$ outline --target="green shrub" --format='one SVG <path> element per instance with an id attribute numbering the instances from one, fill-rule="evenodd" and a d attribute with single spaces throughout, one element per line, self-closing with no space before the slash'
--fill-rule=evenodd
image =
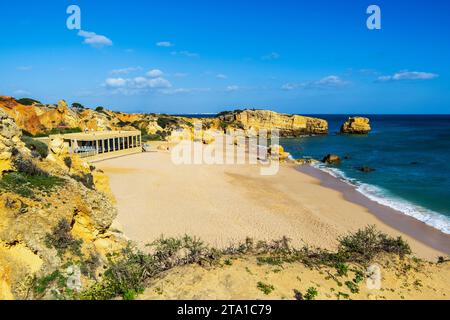
<path id="1" fill-rule="evenodd" d="M 82 240 L 78 240 L 73 237 L 71 233 L 71 225 L 66 219 L 62 219 L 52 231 L 52 233 L 47 233 L 45 242 L 48 248 L 55 248 L 58 252 L 58 254 L 62 255 L 66 252 L 69 251 L 77 255 L 81 256 L 81 250 Z"/>
<path id="2" fill-rule="evenodd" d="M 177 126 L 178 124 L 177 120 L 173 118 L 167 117 L 159 117 L 157 121 L 158 126 L 162 127 L 161 128 L 165 129 L 170 126 Z"/>
<path id="3" fill-rule="evenodd" d="M 22 136 L 22 140 L 25 144 L 27 148 L 31 150 L 34 153 L 41 158 L 45 158 L 47 157 L 49 152 L 47 144 L 43 142 L 34 139 L 28 136 Z"/>
<path id="4" fill-rule="evenodd" d="M 347 276 L 349 268 L 345 263 L 337 263 L 336 266 L 337 275 L 342 277 L 343 276 Z"/>
<path id="5" fill-rule="evenodd" d="M 257 284 L 257 288 L 261 291 L 266 295 L 268 295 L 274 291 L 275 289 L 273 285 L 267 284 L 262 282 L 258 282 Z"/>
<path id="6" fill-rule="evenodd" d="M 377 255 L 381 253 L 391 253 L 399 255 L 401 257 L 411 254 L 411 249 L 407 242 L 404 241 L 401 237 L 393 238 L 376 230 L 374 226 L 370 226 L 363 230 L 360 230 L 355 233 L 339 238 L 339 243 L 338 254 L 342 255 L 348 260 L 361 263 L 368 263 Z"/>
<path id="7" fill-rule="evenodd" d="M 24 157 L 19 157 L 15 159 L 14 158 L 13 163 L 18 172 L 23 173 L 30 176 L 48 176 L 48 174 L 37 166 L 32 160 L 23 158 Z"/>
<path id="8" fill-rule="evenodd" d="M 81 175 L 71 175 L 71 178 L 81 183 L 87 188 L 93 190 L 95 189 L 94 179 L 92 174 L 91 173 L 87 173 L 87 174 L 82 173 Z"/>
<path id="9" fill-rule="evenodd" d="M 82 104 L 75 102 L 73 103 L 72 104 L 72 108 L 80 109 L 84 109 L 85 108 Z"/>
<path id="10" fill-rule="evenodd" d="M 66 280 L 63 276 L 59 271 L 54 271 L 54 272 L 41 278 L 35 278 L 33 284 L 33 289 L 35 294 L 39 295 L 43 295 L 51 284 L 55 282 L 57 282 L 60 284 L 65 284 Z"/>
<path id="11" fill-rule="evenodd" d="M 30 198 L 34 198 L 36 190 L 47 193 L 51 192 L 56 187 L 64 185 L 64 180 L 58 177 L 52 176 L 41 169 L 31 160 L 20 157 L 13 160 L 13 163 L 18 172 L 10 172 L 3 175 L 0 180 L 0 188 L 6 191 L 13 192 L 22 196 Z"/>
<path id="12" fill-rule="evenodd" d="M 345 284 L 351 292 L 352 293 L 354 294 L 359 293 L 359 289 L 358 287 L 354 282 L 350 281 L 346 281 Z"/>
<path id="13" fill-rule="evenodd" d="M 318 292 L 316 288 L 312 287 L 310 287 L 307 291 L 305 295 L 304 294 L 304 299 L 307 300 L 315 300 L 318 295 Z"/>
<path id="14" fill-rule="evenodd" d="M 30 106 L 34 104 L 34 103 L 39 104 L 41 104 L 41 102 L 30 98 L 23 98 L 18 100 L 17 101 L 17 102 L 23 105 Z"/>

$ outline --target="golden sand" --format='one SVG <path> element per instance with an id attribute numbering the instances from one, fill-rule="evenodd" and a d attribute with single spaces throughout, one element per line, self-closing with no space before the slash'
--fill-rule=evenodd
<path id="1" fill-rule="evenodd" d="M 321 186 L 320 181 L 295 169 L 292 165 L 282 165 L 278 174 L 274 176 L 261 176 L 257 166 L 245 165 L 222 166 L 216 165 L 186 165 L 176 166 L 171 161 L 170 154 L 166 152 L 155 152 L 132 155 L 105 161 L 95 164 L 109 176 L 112 190 L 116 198 L 119 212 L 117 220 L 122 225 L 126 236 L 141 244 L 150 242 L 162 235 L 169 236 L 178 236 L 186 234 L 199 237 L 214 247 L 223 247 L 251 237 L 257 240 L 270 240 L 286 236 L 292 239 L 292 244 L 298 247 L 305 244 L 330 249 L 335 249 L 338 237 L 351 231 L 355 231 L 368 225 L 376 225 L 379 230 L 394 236 L 400 235 L 410 243 L 414 252 L 417 256 L 435 261 L 437 257 L 444 254 L 397 230 L 382 222 L 364 207 L 345 200 L 341 192 Z"/>

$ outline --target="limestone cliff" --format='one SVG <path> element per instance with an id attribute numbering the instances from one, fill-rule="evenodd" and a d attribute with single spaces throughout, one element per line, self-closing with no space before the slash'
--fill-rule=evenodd
<path id="1" fill-rule="evenodd" d="M 370 121 L 368 118 L 358 117 L 351 117 L 345 122 L 341 128 L 341 133 L 352 134 L 368 134 L 371 130 Z"/>
<path id="2" fill-rule="evenodd" d="M 205 133 L 205 142 L 212 142 L 211 133 L 217 130 L 221 131 L 243 129 L 246 134 L 263 129 L 279 129 L 282 136 L 286 137 L 315 134 L 326 134 L 328 130 L 328 124 L 325 120 L 303 116 L 282 114 L 265 110 L 248 110 L 228 112 L 224 112 L 213 118 L 194 119 L 185 117 L 173 116 L 159 114 L 129 114 L 121 112 L 116 112 L 100 107 L 93 109 L 76 106 L 69 107 L 66 102 L 62 100 L 56 105 L 44 105 L 36 103 L 29 105 L 24 105 L 12 97 L 0 97 L 0 109 L 7 113 L 17 124 L 21 129 L 33 135 L 47 134 L 52 131 L 63 131 L 69 129 L 102 131 L 109 130 L 131 130 L 140 129 L 144 134 L 144 139 L 153 140 L 160 140 L 177 141 L 181 138 L 192 137 L 195 122 L 202 121 Z"/>
<path id="3" fill-rule="evenodd" d="M 102 266 L 106 261 L 106 255 L 121 247 L 125 243 L 122 234 L 113 232 L 111 226 L 117 212 L 111 201 L 103 174 L 76 157 L 69 158 L 63 146 L 51 146 L 48 157 L 42 158 L 29 150 L 21 140 L 21 129 L 0 109 L 0 282 L 0 300 L 5 299 L 52 298 L 74 292 L 100 276 Z M 69 285 L 70 280 L 74 281 L 73 286 Z M 68 284 L 60 287 L 63 281 Z"/>
<path id="4" fill-rule="evenodd" d="M 324 134 L 328 133 L 328 124 L 325 120 L 297 115 L 291 115 L 278 113 L 266 110 L 242 110 L 244 111 L 225 112 L 219 115 L 220 120 L 224 122 L 227 125 L 235 125 L 247 131 L 250 130 L 255 130 L 257 131 L 263 129 L 267 130 L 274 129 L 280 129 L 280 136 L 297 136 L 315 134 Z"/>

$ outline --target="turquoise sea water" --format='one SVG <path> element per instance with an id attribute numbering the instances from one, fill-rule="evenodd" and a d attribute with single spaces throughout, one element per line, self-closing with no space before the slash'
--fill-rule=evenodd
<path id="1" fill-rule="evenodd" d="M 321 160 L 327 154 L 334 153 L 344 158 L 341 164 L 336 166 L 321 166 L 322 169 L 345 181 L 354 185 L 361 193 L 382 204 L 389 206 L 426 223 L 450 235 L 450 115 L 443 116 L 439 115 L 369 115 L 373 130 L 368 136 L 338 135 L 341 124 L 349 117 L 344 115 L 317 115 L 329 121 L 330 131 L 329 136 L 319 136 L 290 139 L 282 139 L 281 144 L 296 158 L 308 156 Z M 377 170 L 370 173 L 363 173 L 357 169 L 363 166 L 368 166 Z"/>

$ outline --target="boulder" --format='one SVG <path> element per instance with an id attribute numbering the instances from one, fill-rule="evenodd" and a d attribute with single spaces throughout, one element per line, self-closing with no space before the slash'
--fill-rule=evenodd
<path id="1" fill-rule="evenodd" d="M 69 153 L 69 149 L 68 144 L 64 142 L 63 138 L 59 136 L 56 136 L 51 140 L 49 144 L 49 148 L 52 153 L 58 157 L 60 157 Z"/>
<path id="2" fill-rule="evenodd" d="M 341 133 L 350 134 L 368 134 L 371 130 L 370 121 L 368 118 L 358 117 L 351 117 L 342 125 L 341 129 Z"/>
<path id="3" fill-rule="evenodd" d="M 274 158 L 279 157 L 277 158 L 281 161 L 285 161 L 289 159 L 291 155 L 287 152 L 284 149 L 281 145 L 273 145 L 268 149 L 268 153 Z"/>
<path id="4" fill-rule="evenodd" d="M 330 164 L 339 164 L 341 162 L 341 158 L 338 156 L 334 154 L 328 154 L 322 161 L 323 163 Z"/>
<path id="5" fill-rule="evenodd" d="M 364 166 L 357 169 L 360 171 L 366 173 L 368 173 L 376 171 L 375 169 L 367 166 Z"/>

